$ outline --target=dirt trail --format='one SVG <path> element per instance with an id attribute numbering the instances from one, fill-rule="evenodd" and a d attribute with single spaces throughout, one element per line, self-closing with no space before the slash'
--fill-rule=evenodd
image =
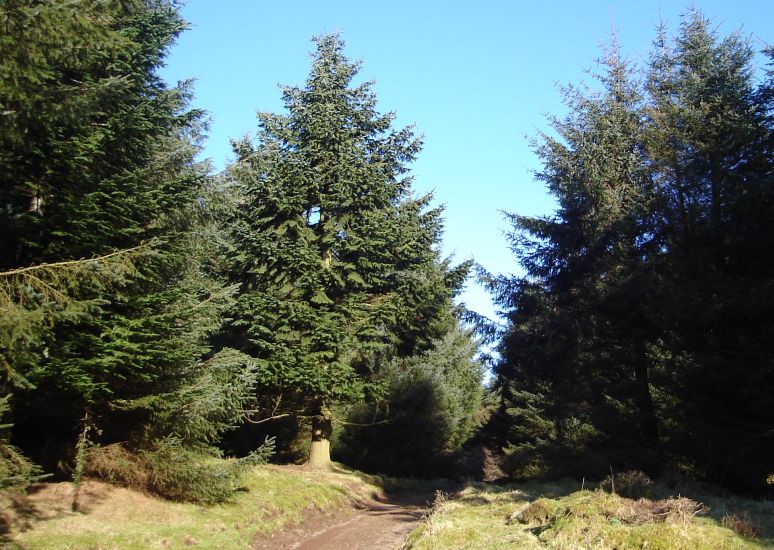
<path id="1" fill-rule="evenodd" d="M 311 517 L 295 528 L 280 533 L 265 539 L 258 539 L 254 541 L 253 549 L 312 550 L 397 550 L 401 548 L 406 537 L 422 518 L 434 496 L 428 493 L 417 493 L 371 502 L 366 508 L 348 511 L 332 516 L 322 516 Z"/>

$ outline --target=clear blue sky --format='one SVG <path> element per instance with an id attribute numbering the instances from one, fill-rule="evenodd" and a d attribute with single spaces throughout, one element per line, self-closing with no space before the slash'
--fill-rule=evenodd
<path id="1" fill-rule="evenodd" d="M 584 71 L 593 68 L 602 46 L 615 30 L 626 55 L 635 62 L 644 60 L 660 19 L 674 30 L 689 2 L 617 1 L 395 0 L 297 0 L 290 2 L 259 0 L 189 0 L 181 12 L 191 26 L 174 47 L 162 75 L 170 82 L 190 78 L 197 79 L 194 106 L 209 111 L 212 121 L 204 153 L 219 171 L 230 159 L 229 140 L 256 130 L 255 111 L 282 111 L 278 84 L 303 85 L 308 72 L 312 36 L 327 32 L 341 32 L 349 58 L 363 60 L 362 78 L 374 80 L 381 111 L 396 111 L 398 126 L 413 124 L 426 141 L 423 151 L 412 167 L 418 192 L 434 191 L 438 203 L 446 205 L 446 231 L 444 251 L 460 261 L 472 257 L 493 273 L 515 273 L 519 270 L 502 234 L 508 229 L 500 210 L 529 214 L 549 214 L 553 203 L 530 173 L 539 167 L 528 138 L 547 128 L 546 114 L 564 113 L 556 84 L 589 80 Z M 770 0 L 711 1 L 694 2 L 726 34 L 740 29 L 761 47 L 773 39 L 774 2 Z M 473 309 L 492 317 L 494 310 L 484 291 L 471 284 L 462 299 Z"/>

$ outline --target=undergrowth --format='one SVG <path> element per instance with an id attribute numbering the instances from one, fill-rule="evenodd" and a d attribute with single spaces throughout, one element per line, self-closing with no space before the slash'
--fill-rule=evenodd
<path id="1" fill-rule="evenodd" d="M 243 487 L 231 501 L 207 506 L 191 503 L 173 502 L 126 488 L 116 487 L 102 482 L 86 481 L 81 488 L 79 512 L 72 512 L 69 505 L 72 493 L 72 483 L 44 484 L 31 490 L 25 506 L 35 511 L 35 516 L 9 537 L 9 543 L 28 550 L 55 548 L 59 550 L 94 549 L 145 550 L 149 548 L 186 548 L 190 547 L 231 549 L 250 548 L 256 536 L 263 536 L 300 521 L 310 510 L 322 513 L 349 505 L 353 499 L 366 499 L 381 489 L 353 473 L 321 473 L 298 468 L 259 466 L 250 468 L 243 479 Z"/>
<path id="2" fill-rule="evenodd" d="M 269 440 L 252 454 L 242 459 L 224 459 L 207 452 L 187 448 L 174 438 L 167 438 L 158 442 L 152 449 L 132 452 L 120 444 L 90 448 L 87 454 L 87 472 L 99 478 L 137 490 L 153 493 L 169 499 L 204 504 L 213 504 L 231 499 L 239 488 L 245 475 L 256 465 L 266 463 L 273 450 L 273 440 Z"/>
<path id="3" fill-rule="evenodd" d="M 406 547 L 415 550 L 441 548 L 491 549 L 504 548 L 536 549 L 541 548 L 571 549 L 580 548 L 630 550 L 646 548 L 650 550 L 738 550 L 771 548 L 774 543 L 774 502 L 708 495 L 700 501 L 678 494 L 670 495 L 667 488 L 649 483 L 637 475 L 629 477 L 626 491 L 651 493 L 661 498 L 629 498 L 600 489 L 582 490 L 579 483 L 568 481 L 552 483 L 533 482 L 503 487 L 473 483 L 450 498 L 438 501 L 427 521 L 411 534 Z M 607 488 L 611 489 L 618 480 L 608 479 Z"/>

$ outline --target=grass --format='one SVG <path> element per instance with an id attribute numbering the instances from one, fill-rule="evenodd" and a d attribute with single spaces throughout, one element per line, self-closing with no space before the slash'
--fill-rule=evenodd
<path id="1" fill-rule="evenodd" d="M 27 504 L 31 508 L 29 529 L 10 535 L 9 546 L 32 550 L 41 549 L 143 550 L 157 548 L 171 549 L 195 546 L 211 549 L 229 549 L 250 548 L 252 538 L 257 534 L 271 533 L 301 520 L 305 513 L 331 511 L 349 505 L 353 500 L 364 499 L 380 491 L 376 480 L 343 469 L 322 473 L 291 467 L 258 466 L 245 480 L 245 486 L 231 502 L 208 507 L 191 504 L 171 502 L 131 490 L 93 481 L 83 484 L 79 499 L 83 512 L 71 512 L 72 484 L 42 484 L 37 492 L 31 492 Z"/>
<path id="2" fill-rule="evenodd" d="M 502 487 L 474 482 L 452 496 L 441 491 L 427 520 L 411 534 L 406 547 L 415 550 L 442 548 L 467 549 L 561 549 L 736 550 L 774 548 L 774 502 L 720 496 L 698 489 L 673 491 L 655 484 L 651 489 L 652 499 L 633 500 L 598 490 L 583 490 L 573 481 L 550 483 L 532 482 Z M 196 547 L 228 550 L 250 547 L 255 536 L 274 533 L 298 523 L 304 516 L 331 513 L 356 501 L 365 501 L 384 490 L 422 492 L 439 487 L 440 481 L 425 482 L 370 476 L 338 465 L 329 472 L 312 471 L 299 467 L 259 466 L 246 477 L 244 487 L 231 502 L 209 507 L 169 501 L 92 480 L 83 484 L 79 498 L 81 512 L 70 511 L 73 487 L 70 483 L 41 484 L 33 488 L 28 496 L 6 501 L 0 519 L 17 527 L 8 538 L 7 548 L 40 549 L 140 550 Z M 672 497 L 673 493 L 689 494 L 692 499 Z M 16 518 L 2 516 L 15 509 Z"/>
<path id="3" fill-rule="evenodd" d="M 699 502 L 685 498 L 670 498 L 664 488 L 654 488 L 663 498 L 652 500 L 643 499 L 636 501 L 598 490 L 581 490 L 574 482 L 535 483 L 499 487 L 483 484 L 470 484 L 452 498 L 443 496 L 438 499 L 428 520 L 411 534 L 407 546 L 412 550 L 439 548 L 476 549 L 516 548 L 523 549 L 566 549 L 731 550 L 756 550 L 774 547 L 774 502 L 708 496 Z M 735 531 L 729 517 L 739 518 L 740 514 L 759 529 L 759 538 L 744 537 Z"/>

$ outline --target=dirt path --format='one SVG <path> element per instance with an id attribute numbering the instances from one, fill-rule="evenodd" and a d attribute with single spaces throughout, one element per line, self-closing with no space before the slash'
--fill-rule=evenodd
<path id="1" fill-rule="evenodd" d="M 422 518 L 432 500 L 433 495 L 424 493 L 404 495 L 382 501 L 372 501 L 365 509 L 351 510 L 331 516 L 317 516 L 308 518 L 301 524 L 292 529 L 284 531 L 266 539 L 255 539 L 253 550 L 275 549 L 290 550 L 395 550 L 401 548 L 406 537 Z"/>

